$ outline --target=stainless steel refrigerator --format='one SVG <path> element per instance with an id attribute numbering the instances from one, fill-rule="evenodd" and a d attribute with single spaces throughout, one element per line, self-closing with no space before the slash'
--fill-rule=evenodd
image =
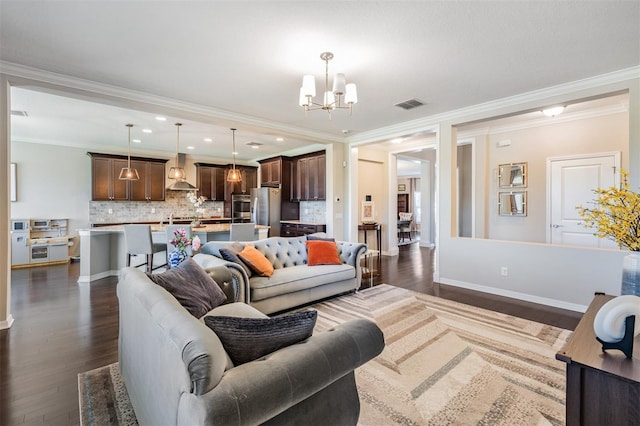
<path id="1" fill-rule="evenodd" d="M 252 221 L 259 225 L 265 225 L 270 226 L 269 236 L 280 236 L 281 204 L 281 189 L 274 187 L 263 187 L 251 189 L 251 215 Z"/>

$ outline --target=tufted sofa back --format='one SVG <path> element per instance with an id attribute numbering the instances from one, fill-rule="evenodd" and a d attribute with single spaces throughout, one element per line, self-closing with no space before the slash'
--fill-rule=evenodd
<path id="1" fill-rule="evenodd" d="M 255 248 L 263 254 L 271 262 L 275 269 L 307 264 L 308 258 L 307 259 L 306 237 L 273 237 L 253 242 Z"/>

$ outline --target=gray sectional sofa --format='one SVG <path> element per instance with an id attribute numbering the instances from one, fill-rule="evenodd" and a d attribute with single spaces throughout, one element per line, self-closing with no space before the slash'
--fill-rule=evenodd
<path id="1" fill-rule="evenodd" d="M 307 266 L 308 260 L 305 235 L 300 237 L 271 237 L 261 240 L 248 242 L 239 244 L 251 244 L 270 261 L 275 270 L 271 277 L 253 275 L 249 277 L 243 267 L 235 263 L 222 259 L 219 249 L 232 245 L 232 242 L 216 241 L 208 242 L 201 247 L 200 252 L 194 256 L 194 260 L 205 269 L 217 266 L 226 266 L 236 277 L 241 284 L 240 293 L 241 300 L 264 313 L 269 314 L 281 311 L 343 293 L 357 290 L 361 284 L 362 275 L 360 262 L 367 248 L 365 244 L 340 241 L 336 242 L 340 259 L 343 263 L 339 265 L 327 265 Z"/>
<path id="2" fill-rule="evenodd" d="M 257 360 L 234 366 L 217 335 L 200 319 L 193 316 L 166 290 L 149 279 L 145 273 L 133 268 L 121 269 L 117 292 L 119 303 L 119 362 L 121 374 L 140 425 L 308 425 L 313 424 L 356 425 L 359 414 L 359 401 L 353 370 L 378 355 L 384 347 L 384 338 L 381 331 L 373 322 L 363 319 L 352 320 L 326 332 L 320 332 L 301 342 L 278 350 Z M 263 314 L 245 303 L 228 303 L 216 307 L 206 315 L 252 318 L 268 318 Z M 208 272 L 220 282 L 237 283 L 235 279 L 223 277 L 228 268 L 214 268 Z M 226 288 L 227 298 L 234 298 L 238 291 Z"/>

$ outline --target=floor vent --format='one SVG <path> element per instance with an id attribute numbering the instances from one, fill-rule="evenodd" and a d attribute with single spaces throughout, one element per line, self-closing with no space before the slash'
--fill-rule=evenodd
<path id="1" fill-rule="evenodd" d="M 11 110 L 11 115 L 18 116 L 28 117 L 28 113 L 25 111 L 15 110 Z"/>
<path id="2" fill-rule="evenodd" d="M 424 103 L 423 102 L 419 100 L 414 98 L 415 99 L 411 99 L 395 104 L 396 107 L 399 107 L 403 109 L 408 110 L 424 105 Z"/>

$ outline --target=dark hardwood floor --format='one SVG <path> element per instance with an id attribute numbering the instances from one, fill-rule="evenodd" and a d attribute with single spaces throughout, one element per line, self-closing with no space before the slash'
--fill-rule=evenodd
<path id="1" fill-rule="evenodd" d="M 86 284 L 78 285 L 79 263 L 63 265 L 12 270 L 12 313 L 16 321 L 10 330 L 0 330 L 0 425 L 46 424 L 61 425 L 79 425 L 77 374 L 112 363 L 117 361 L 118 309 L 116 294 L 116 276 Z M 569 329 L 575 329 L 581 314 L 433 283 L 433 250 L 412 244 L 400 247 L 400 255 L 396 257 L 382 257 L 381 275 L 374 280 L 374 285 L 385 283 Z"/>

